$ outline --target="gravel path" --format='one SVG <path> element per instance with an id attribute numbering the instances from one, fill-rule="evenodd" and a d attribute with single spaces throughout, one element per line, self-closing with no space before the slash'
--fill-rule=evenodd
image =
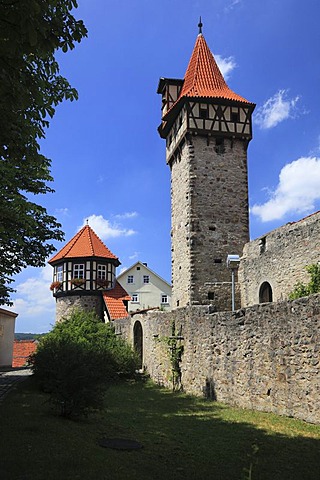
<path id="1" fill-rule="evenodd" d="M 0 403 L 8 392 L 16 383 L 26 379 L 32 373 L 30 368 L 26 368 L 14 369 L 6 371 L 0 371 Z"/>

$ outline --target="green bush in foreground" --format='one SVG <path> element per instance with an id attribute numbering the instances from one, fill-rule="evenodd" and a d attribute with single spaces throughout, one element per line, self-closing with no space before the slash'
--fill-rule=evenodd
<path id="1" fill-rule="evenodd" d="M 32 367 L 34 375 L 41 389 L 49 393 L 51 402 L 58 414 L 65 417 L 87 415 L 91 410 L 100 408 L 103 404 L 103 396 L 107 387 L 122 375 L 129 377 L 134 375 L 137 365 L 136 355 L 125 341 L 115 335 L 112 325 L 102 323 L 95 313 L 75 310 L 68 319 L 58 324 L 41 340 L 37 350 L 32 359 Z"/>
<path id="2" fill-rule="evenodd" d="M 320 292 L 320 263 L 316 264 L 312 264 L 305 267 L 311 278 L 309 283 L 306 285 L 299 281 L 295 286 L 293 291 L 289 295 L 289 299 L 292 300 Z"/>

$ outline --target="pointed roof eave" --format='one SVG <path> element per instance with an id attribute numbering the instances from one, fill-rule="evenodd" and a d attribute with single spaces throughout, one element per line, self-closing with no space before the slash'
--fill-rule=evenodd
<path id="1" fill-rule="evenodd" d="M 97 257 L 112 259 L 116 261 L 117 265 L 120 264 L 119 260 L 105 245 L 89 225 L 85 225 L 59 252 L 50 259 L 48 263 L 52 264 L 65 258 Z"/>
<path id="2" fill-rule="evenodd" d="M 178 98 L 165 115 L 162 120 L 168 120 L 171 116 L 171 112 L 182 105 L 184 98 L 201 98 L 205 99 L 214 98 L 245 104 L 254 107 L 255 105 L 231 90 L 228 86 L 201 32 L 197 38 L 184 78 L 184 83 Z"/>

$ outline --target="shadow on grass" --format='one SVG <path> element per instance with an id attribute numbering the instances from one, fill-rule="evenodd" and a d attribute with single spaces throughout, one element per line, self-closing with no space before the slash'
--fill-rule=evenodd
<path id="1" fill-rule="evenodd" d="M 106 394 L 106 411 L 79 422 L 66 421 L 49 415 L 45 402 L 47 397 L 36 392 L 31 381 L 19 385 L 18 390 L 12 393 L 0 407 L 1 450 L 0 469 L 3 480 L 78 479 L 112 480 L 201 479 L 240 480 L 250 478 L 254 480 L 316 480 L 320 478 L 320 427 L 268 414 L 232 409 L 220 404 L 170 392 L 155 386 L 149 382 L 127 382 L 111 387 Z M 145 446 L 142 450 L 131 452 L 100 448 L 97 441 L 101 436 L 112 438 L 129 438 L 140 442 Z"/>

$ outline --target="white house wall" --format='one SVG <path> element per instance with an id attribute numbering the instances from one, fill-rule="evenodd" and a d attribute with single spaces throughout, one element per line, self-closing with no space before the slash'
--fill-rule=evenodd
<path id="1" fill-rule="evenodd" d="M 17 314 L 13 314 L 12 312 L 2 309 L 0 309 L 0 366 L 12 366 L 13 351 L 14 335 L 15 325 L 15 321 Z"/>
<path id="2" fill-rule="evenodd" d="M 121 286 L 127 291 L 130 296 L 134 294 L 138 294 L 138 302 L 129 301 L 128 308 L 129 312 L 150 308 L 159 307 L 165 310 L 171 310 L 171 286 L 166 282 L 141 263 L 138 263 L 133 266 L 121 274 L 117 279 Z M 168 296 L 168 304 L 162 304 L 161 302 L 162 293 Z M 144 274 L 149 276 L 149 283 L 145 284 L 143 281 Z M 128 283 L 128 276 L 133 275 L 133 283 Z M 140 266 L 140 270 L 136 269 Z"/>

